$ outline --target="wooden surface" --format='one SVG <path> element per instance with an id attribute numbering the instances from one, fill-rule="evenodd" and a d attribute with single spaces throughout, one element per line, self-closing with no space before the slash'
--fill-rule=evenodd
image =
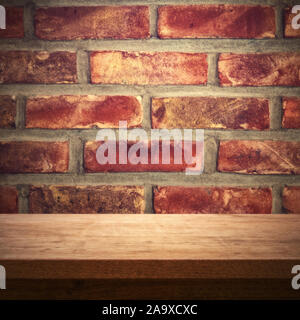
<path id="1" fill-rule="evenodd" d="M 299 291 L 292 290 L 290 285 L 292 265 L 300 264 L 300 215 L 124 215 L 0 215 L 0 263 L 6 267 L 7 275 L 7 290 L 1 290 L 0 298 L 20 298 L 24 295 L 28 298 L 48 298 L 56 292 L 55 297 L 64 298 L 152 298 L 247 298 L 251 297 L 284 298 L 300 298 Z M 121 283 L 128 291 L 121 289 Z"/>
<path id="2" fill-rule="evenodd" d="M 6 260 L 47 259 L 70 259 L 74 260 L 87 259 L 103 260 L 110 259 L 127 259 L 131 260 L 150 259 L 199 259 L 204 260 L 241 259 L 300 259 L 300 216 L 294 215 L 152 215 L 18 215 L 0 215 L 0 242 L 6 245 L 0 247 L 0 258 Z"/>

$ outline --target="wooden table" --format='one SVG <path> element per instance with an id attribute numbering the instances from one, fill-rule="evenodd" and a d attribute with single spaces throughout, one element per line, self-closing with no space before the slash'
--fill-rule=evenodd
<path id="1" fill-rule="evenodd" d="M 252 298 L 256 299 L 265 298 L 280 299 L 291 298 L 300 299 L 300 290 L 293 290 L 291 286 L 291 270 L 293 265 L 300 264 L 300 215 L 157 215 L 153 214 L 135 215 L 45 215 L 24 214 L 6 215 L 0 214 L 0 264 L 6 268 L 7 278 L 7 290 L 0 290 L 0 299 L 167 299 L 227 299 L 234 298 L 245 299 Z"/>

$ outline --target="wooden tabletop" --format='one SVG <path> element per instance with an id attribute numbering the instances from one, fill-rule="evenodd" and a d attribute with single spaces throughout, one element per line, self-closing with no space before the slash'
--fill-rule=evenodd
<path id="1" fill-rule="evenodd" d="M 147 279 L 160 280 L 164 279 L 227 280 L 239 279 L 246 280 L 276 280 L 290 284 L 292 266 L 300 263 L 300 215 L 156 215 L 152 214 L 136 215 L 50 215 L 17 214 L 13 215 L 0 215 L 0 263 L 6 267 L 8 281 L 27 280 L 55 280 L 62 279 L 85 280 Z M 296 293 L 288 286 L 292 294 Z"/>

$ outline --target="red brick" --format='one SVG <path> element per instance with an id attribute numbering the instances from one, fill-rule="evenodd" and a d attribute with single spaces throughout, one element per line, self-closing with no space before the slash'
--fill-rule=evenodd
<path id="1" fill-rule="evenodd" d="M 231 5 L 189 5 L 181 6 L 164 6 L 159 8 L 158 33 L 160 38 L 259 38 L 274 38 L 276 29 L 275 24 L 275 13 L 273 7 L 261 6 Z"/>
<path id="2" fill-rule="evenodd" d="M 16 106 L 16 101 L 14 97 L 8 96 L 0 96 L 0 128 L 15 128 Z"/>
<path id="3" fill-rule="evenodd" d="M 283 209 L 285 213 L 295 213 L 300 214 L 300 186 L 294 187 L 293 187 L 289 186 L 291 187 L 285 187 L 283 191 Z"/>
<path id="4" fill-rule="evenodd" d="M 0 51 L 0 64 L 2 72 L 0 75 L 0 83 L 39 83 L 44 84 L 76 83 L 77 81 L 76 53 L 66 52 L 53 52 L 37 51 L 33 52 L 29 51 Z"/>
<path id="5" fill-rule="evenodd" d="M 227 53 L 225 54 L 221 54 L 219 58 L 219 75 L 221 86 L 300 86 L 299 70 L 300 68 L 300 53 L 280 53 L 246 54 L 235 54 Z"/>
<path id="6" fill-rule="evenodd" d="M 69 151 L 68 142 L 41 142 L 25 141 L 19 142 L 0 142 L 0 173 L 39 173 L 62 172 L 68 172 Z"/>
<path id="7" fill-rule="evenodd" d="M 38 186 L 30 188 L 29 205 L 31 213 L 78 213 L 82 214 L 95 213 L 134 213 L 138 214 L 144 212 L 145 203 L 144 198 L 144 191 L 143 187 L 133 186 L 75 186 Z"/>
<path id="8" fill-rule="evenodd" d="M 251 174 L 300 174 L 300 142 L 282 141 L 240 141 L 235 140 L 231 141 L 221 141 L 220 143 L 218 163 L 218 171 L 231 172 Z"/>
<path id="9" fill-rule="evenodd" d="M 97 149 L 105 142 L 101 141 L 90 141 L 85 144 L 84 158 L 85 168 L 85 172 L 150 172 L 154 171 L 169 172 L 179 172 L 184 171 L 188 168 L 195 167 L 195 164 L 188 164 L 182 159 L 182 164 L 174 164 L 174 145 L 171 141 L 170 148 L 170 164 L 162 164 L 162 142 L 159 143 L 159 164 L 151 164 L 151 151 L 150 142 L 148 146 L 144 144 L 145 148 L 148 150 L 147 155 L 147 159 L 143 158 L 144 162 L 148 162 L 148 164 L 144 163 L 132 164 L 132 158 L 127 155 L 127 164 L 119 164 L 119 142 L 116 143 L 116 164 L 100 164 L 97 162 L 96 155 Z M 129 141 L 127 145 L 127 150 L 129 150 L 135 142 L 131 142 Z M 202 151 L 199 155 L 198 162 L 200 164 L 203 157 Z M 196 154 L 196 146 L 193 142 L 193 156 L 197 155 Z M 182 147 L 182 156 L 184 153 L 184 144 Z"/>
<path id="10" fill-rule="evenodd" d="M 282 122 L 282 127 L 285 128 L 296 129 L 300 129 L 300 98 L 284 98 L 283 101 L 283 108 L 284 112 Z"/>
<path id="11" fill-rule="evenodd" d="M 285 37 L 290 38 L 299 38 L 300 36 L 300 29 L 293 29 L 292 26 L 292 20 L 297 14 L 298 16 L 300 12 L 299 10 L 296 14 L 292 13 L 292 7 L 287 7 L 289 8 L 285 8 L 284 12 L 284 16 L 285 26 L 284 33 Z M 298 24 L 300 23 L 300 19 L 298 19 Z"/>
<path id="12" fill-rule="evenodd" d="M 18 193 L 16 188 L 14 187 L 0 186 L 0 213 L 18 213 Z"/>
<path id="13" fill-rule="evenodd" d="M 24 36 L 24 31 L 23 12 L 23 8 L 17 7 L 7 7 L 6 10 L 6 29 L 0 29 L 0 38 L 23 38 Z"/>
<path id="14" fill-rule="evenodd" d="M 122 84 L 156 85 L 161 84 L 205 84 L 207 80 L 207 67 L 206 54 L 196 53 L 162 52 L 136 52 L 114 51 L 101 51 L 92 53 L 90 58 L 91 66 L 91 77 L 92 83 Z"/>
<path id="15" fill-rule="evenodd" d="M 197 213 L 206 214 L 267 214 L 272 212 L 272 196 L 270 188 L 251 188 L 217 187 L 187 187 L 173 186 L 171 187 L 159 187 L 154 190 L 154 208 L 156 213 L 165 214 L 195 214 Z"/>
<path id="16" fill-rule="evenodd" d="M 136 127 L 141 125 L 142 121 L 142 107 L 139 98 L 127 96 L 41 96 L 28 99 L 26 113 L 26 128 L 47 128 L 51 129 L 68 128 L 90 128 L 94 127 L 103 128 L 115 128 L 119 126 L 119 121 L 127 121 L 127 127 Z"/>
<path id="17" fill-rule="evenodd" d="M 201 97 L 177 97 L 173 98 L 156 98 L 152 99 L 152 128 L 203 128 L 226 129 L 249 129 L 260 130 L 269 129 L 269 103 L 267 99 L 247 98 Z"/>
<path id="18" fill-rule="evenodd" d="M 94 6 L 90 7 L 65 7 L 43 8 L 37 9 L 35 18 L 36 36 L 41 39 L 56 40 L 91 39 L 103 39 L 107 38 L 118 39 L 130 39 L 147 38 L 150 36 L 149 27 L 149 10 L 147 6 Z"/>

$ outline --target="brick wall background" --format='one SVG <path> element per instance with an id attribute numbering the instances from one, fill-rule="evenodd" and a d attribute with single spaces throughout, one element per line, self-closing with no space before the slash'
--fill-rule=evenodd
<path id="1" fill-rule="evenodd" d="M 7 29 L 0 32 L 0 212 L 41 213 L 276 213 L 300 213 L 300 30 L 291 29 L 291 7 L 297 1 L 257 0 L 190 1 L 170 0 L 122 0 L 118 1 L 46 0 L 25 1 L 12 0 L 0 2 L 7 8 Z M 201 128 L 205 129 L 205 172 L 198 176 L 188 176 L 179 168 L 172 167 L 153 173 L 144 167 L 121 172 L 117 167 L 111 172 L 105 172 L 95 164 L 95 139 L 98 128 L 117 128 L 119 120 L 126 120 L 131 128 Z"/>

